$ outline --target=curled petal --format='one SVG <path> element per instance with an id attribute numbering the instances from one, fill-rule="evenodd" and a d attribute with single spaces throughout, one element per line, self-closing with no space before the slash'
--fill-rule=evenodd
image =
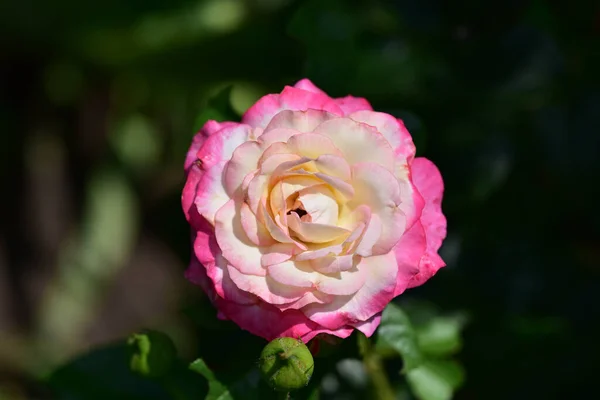
<path id="1" fill-rule="evenodd" d="M 299 192 L 297 202 L 301 204 L 310 217 L 310 222 L 331 225 L 336 225 L 338 220 L 338 205 L 331 190 L 325 185 L 316 185 L 311 187 L 303 189 Z"/>

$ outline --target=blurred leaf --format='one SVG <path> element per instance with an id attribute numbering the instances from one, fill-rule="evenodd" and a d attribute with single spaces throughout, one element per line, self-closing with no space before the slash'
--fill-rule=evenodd
<path id="1" fill-rule="evenodd" d="M 207 379 L 209 386 L 209 392 L 205 400 L 232 400 L 234 399 L 230 392 L 228 388 L 217 379 L 215 375 L 206 364 L 202 359 L 197 359 L 189 365 L 191 370 L 200 374 Z"/>
<path id="2" fill-rule="evenodd" d="M 411 371 L 407 375 L 407 379 L 412 391 L 419 400 L 450 400 L 455 390 L 461 386 L 464 380 L 464 373 L 462 367 L 457 363 L 453 361 L 437 360 L 436 361 L 428 360 L 419 367 Z"/>
<path id="3" fill-rule="evenodd" d="M 460 349 L 462 344 L 460 332 L 464 324 L 464 318 L 460 315 L 448 317 L 436 317 L 424 325 L 416 328 L 417 339 L 420 350 L 425 354 L 435 356 L 445 356 L 454 353 Z"/>
<path id="4" fill-rule="evenodd" d="M 125 342 L 114 344 L 96 349 L 76 359 L 54 371 L 48 379 L 48 384 L 59 400 L 87 400 L 124 399 L 189 400 L 201 398 L 208 390 L 206 383 L 186 368 L 181 362 L 177 362 L 169 374 L 157 379 L 149 379 L 142 377 L 135 373 L 129 368 L 130 364 L 131 350 Z"/>
<path id="5" fill-rule="evenodd" d="M 120 121 L 116 129 L 114 129 L 110 137 L 113 145 L 119 156 L 124 162 L 140 171 L 147 171 L 159 161 L 161 153 L 160 133 L 151 120 L 142 114 L 134 114 Z"/>
<path id="6" fill-rule="evenodd" d="M 206 105 L 195 120 L 194 129 L 196 131 L 200 130 L 205 123 L 210 120 L 223 121 L 235 121 L 239 119 L 239 116 L 233 108 L 231 102 L 231 95 L 233 86 L 229 85 L 221 90 L 215 95 L 209 98 Z"/>
<path id="7" fill-rule="evenodd" d="M 79 399 L 85 400 L 124 399 L 170 399 L 168 392 L 155 381 L 148 380 L 138 376 L 129 370 L 129 350 L 126 344 L 120 343 L 95 350 L 85 355 L 80 357 L 55 371 L 49 378 L 49 385 L 54 390 L 58 399 L 72 400 Z"/>
<path id="8" fill-rule="evenodd" d="M 404 372 L 408 372 L 419 366 L 422 362 L 422 356 L 418 346 L 416 334 L 408 317 L 404 311 L 397 305 L 390 303 L 383 312 L 380 326 L 378 330 L 378 335 L 376 345 L 376 350 L 392 347 L 401 355 L 404 362 Z"/>

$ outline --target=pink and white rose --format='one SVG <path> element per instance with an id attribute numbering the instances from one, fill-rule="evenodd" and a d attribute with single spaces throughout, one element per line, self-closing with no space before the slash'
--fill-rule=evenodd
<path id="1" fill-rule="evenodd" d="M 441 211 L 443 182 L 436 165 L 424 158 L 415 158 L 415 146 L 402 121 L 388 114 L 375 112 L 365 99 L 353 97 L 332 98 L 305 79 L 279 93 L 262 97 L 244 115 L 241 123 L 209 121 L 194 138 L 185 162 L 187 180 L 182 197 L 182 205 L 193 232 L 193 257 L 185 276 L 192 282 L 201 286 L 218 309 L 220 317 L 234 321 L 242 328 L 269 340 L 282 336 L 298 337 L 306 341 L 321 333 L 347 338 L 355 328 L 370 336 L 379 324 L 382 310 L 394 298 L 409 288 L 421 285 L 445 265 L 437 253 L 446 234 L 446 221 Z"/>

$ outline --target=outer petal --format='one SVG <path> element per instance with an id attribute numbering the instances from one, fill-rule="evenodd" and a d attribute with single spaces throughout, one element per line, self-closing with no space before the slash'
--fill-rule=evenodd
<path id="1" fill-rule="evenodd" d="M 212 224 L 214 224 L 215 216 L 218 210 L 229 201 L 229 197 L 224 188 L 222 176 L 226 162 L 222 161 L 205 170 L 198 184 L 194 202 L 199 213 L 207 219 Z"/>
<path id="2" fill-rule="evenodd" d="M 366 99 L 358 97 L 348 96 L 344 96 L 346 97 L 338 98 L 334 99 L 337 104 L 342 110 L 344 113 L 344 115 L 348 115 L 357 111 L 364 110 L 372 111 L 371 105 Z"/>
<path id="3" fill-rule="evenodd" d="M 208 120 L 202 128 L 194 137 L 185 159 L 184 168 L 187 171 L 191 164 L 197 160 L 197 153 L 207 138 L 218 131 L 226 127 L 231 127 L 239 124 L 232 122 L 222 122 L 222 123 L 212 120 Z"/>
<path id="4" fill-rule="evenodd" d="M 207 139 L 197 153 L 197 158 L 202 162 L 203 166 L 207 168 L 222 161 L 226 161 L 230 160 L 235 149 L 246 141 L 248 141 L 252 134 L 251 126 L 241 124 L 232 124 L 225 127 L 209 137 Z"/>
<path id="5" fill-rule="evenodd" d="M 368 337 L 372 336 L 381 321 L 381 313 L 377 313 L 372 317 L 368 320 L 364 322 L 359 322 L 351 325 L 362 332 Z"/>
<path id="6" fill-rule="evenodd" d="M 321 94 L 326 95 L 326 93 L 315 85 L 309 79 L 305 78 L 296 83 L 293 87 L 307 91 Z"/>
<path id="7" fill-rule="evenodd" d="M 195 200 L 198 184 L 201 180 L 204 172 L 198 165 L 191 165 L 188 171 L 187 178 L 182 194 L 181 203 L 182 201 L 182 208 L 187 220 L 193 228 L 199 224 L 198 218 L 199 214 L 195 205 Z"/>
<path id="8" fill-rule="evenodd" d="M 411 287 L 419 286 L 436 273 L 445 264 L 437 253 L 446 235 L 446 219 L 442 213 L 441 204 L 444 187 L 442 178 L 436 166 L 430 161 L 424 158 L 416 158 L 412 164 L 412 171 L 414 184 L 421 193 L 425 201 L 425 206 L 422 213 L 421 222 L 424 228 L 427 246 L 419 267 L 419 273 L 413 277 L 408 286 Z"/>
<path id="9" fill-rule="evenodd" d="M 335 98 L 334 100 L 338 105 L 343 110 L 345 115 L 347 115 L 353 112 L 360 110 L 373 110 L 367 99 L 350 96 L 340 98 Z M 310 80 L 305 78 L 296 83 L 294 87 L 308 91 L 322 94 L 326 95 L 326 93 L 313 84 Z"/>
<path id="10" fill-rule="evenodd" d="M 396 286 L 394 296 L 402 294 L 409 286 L 409 284 L 419 271 L 419 266 L 426 249 L 426 241 L 424 229 L 421 223 L 417 222 L 404 234 L 393 250 L 396 256 L 398 268 L 398 273 Z"/>
<path id="11" fill-rule="evenodd" d="M 331 98 L 324 94 L 312 92 L 288 86 L 286 86 L 280 95 L 274 94 L 266 95 L 257 101 L 243 116 L 242 122 L 251 126 L 265 128 L 273 117 L 281 111 L 285 110 L 304 111 L 310 109 L 321 110 L 342 116 L 343 112 L 340 108 Z"/>
<path id="12" fill-rule="evenodd" d="M 216 297 L 215 291 L 211 280 L 207 276 L 205 267 L 202 265 L 194 255 L 192 255 L 189 267 L 185 272 L 185 277 L 192 283 L 201 287 L 211 301 L 214 301 Z"/>
<path id="13" fill-rule="evenodd" d="M 315 304 L 304 307 L 304 313 L 312 320 L 329 329 L 338 329 L 346 325 L 366 321 L 383 310 L 393 297 L 396 284 L 397 268 L 395 255 L 391 252 L 385 255 L 362 258 L 358 268 L 366 268 L 368 272 L 367 280 L 361 289 L 355 294 L 351 296 L 338 296 L 332 303 L 321 305 Z"/>
<path id="14" fill-rule="evenodd" d="M 410 134 L 402 121 L 390 115 L 385 113 L 362 110 L 350 114 L 349 118 L 375 127 L 388 141 L 393 149 L 398 161 L 403 163 L 412 162 L 416 150 Z"/>
<path id="15" fill-rule="evenodd" d="M 221 300 L 217 300 L 217 306 L 226 317 L 230 319 L 244 329 L 249 331 L 270 341 L 278 337 L 293 337 L 300 338 L 306 343 L 319 333 L 323 333 L 332 334 L 343 338 L 348 337 L 353 330 L 346 327 L 336 330 L 329 330 L 315 323 L 307 318 L 301 311 L 293 309 L 282 311 L 271 305 L 261 302 L 253 305 L 243 306 Z"/>

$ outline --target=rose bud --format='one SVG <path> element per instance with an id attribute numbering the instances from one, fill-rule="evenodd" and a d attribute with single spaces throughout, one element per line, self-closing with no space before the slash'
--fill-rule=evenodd
<path id="1" fill-rule="evenodd" d="M 302 340 L 287 337 L 283 337 L 272 340 L 263 350 L 259 360 L 259 367 L 264 378 L 272 388 L 278 391 L 287 392 L 302 388 L 308 384 L 312 375 L 314 368 L 314 362 L 311 353 Z"/>

